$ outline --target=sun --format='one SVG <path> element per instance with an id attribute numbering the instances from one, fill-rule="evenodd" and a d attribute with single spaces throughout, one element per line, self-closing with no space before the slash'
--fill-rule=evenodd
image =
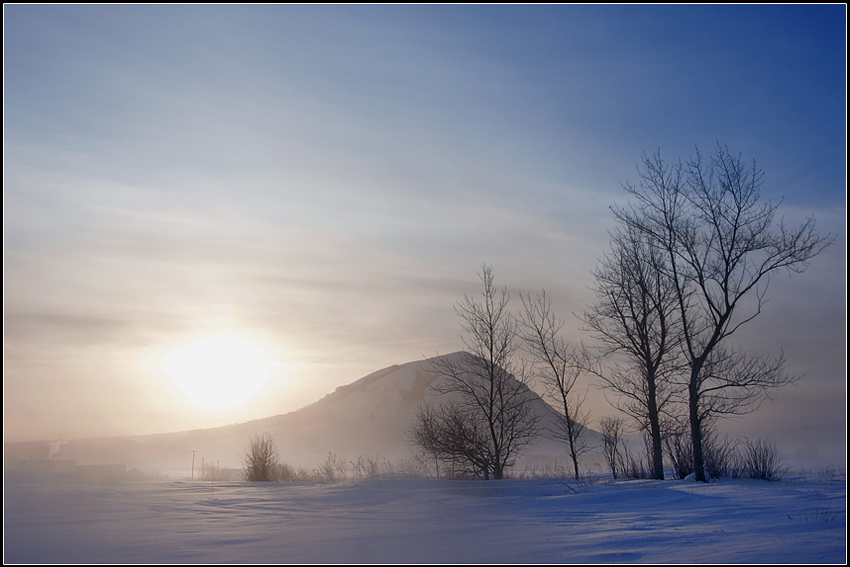
<path id="1" fill-rule="evenodd" d="M 172 352 L 165 358 L 165 369 L 196 404 L 210 408 L 223 409 L 245 400 L 258 390 L 267 379 L 270 367 L 261 350 L 249 340 L 227 336 L 216 336 L 199 340 L 188 346 Z"/>

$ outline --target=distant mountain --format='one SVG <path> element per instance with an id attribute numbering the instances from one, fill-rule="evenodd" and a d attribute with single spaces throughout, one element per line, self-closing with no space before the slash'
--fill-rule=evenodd
<path id="1" fill-rule="evenodd" d="M 191 467 L 192 451 L 195 451 L 195 466 L 197 471 L 203 456 L 207 463 L 216 462 L 223 467 L 239 467 L 244 450 L 252 436 L 268 432 L 275 438 L 282 462 L 310 469 L 326 460 L 330 452 L 344 461 L 355 461 L 362 456 L 398 463 L 412 456 L 407 434 L 422 403 L 440 404 L 442 397 L 433 393 L 430 387 L 441 376 L 435 371 L 434 358 L 384 368 L 338 389 L 313 404 L 286 414 L 218 428 L 145 436 L 74 440 L 59 445 L 46 443 L 10 443 L 5 446 L 5 459 L 8 467 L 12 461 L 34 458 L 75 459 L 81 464 L 122 463 L 148 471 L 187 470 Z M 568 461 L 564 447 L 551 439 L 558 413 L 536 394 L 533 401 L 534 411 L 540 416 L 544 432 L 537 443 L 528 449 L 519 463 L 519 467 L 550 463 L 555 459 L 564 464 Z M 596 447 L 598 434 L 588 430 L 588 443 Z M 463 353 L 454 353 L 444 357 L 459 357 Z"/>

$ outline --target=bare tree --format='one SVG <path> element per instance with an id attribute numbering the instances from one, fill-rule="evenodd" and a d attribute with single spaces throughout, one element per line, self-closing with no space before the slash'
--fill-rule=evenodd
<path id="1" fill-rule="evenodd" d="M 413 442 L 421 447 L 434 461 L 438 476 L 441 462 L 445 476 L 452 478 L 463 478 L 473 476 L 480 478 L 488 478 L 491 473 L 491 455 L 486 434 L 482 427 L 483 422 L 474 415 L 467 414 L 459 404 L 449 402 L 436 408 L 426 404 L 420 410 L 409 436 Z"/>
<path id="2" fill-rule="evenodd" d="M 594 272 L 597 301 L 583 317 L 585 324 L 602 346 L 601 358 L 619 354 L 625 355 L 626 365 L 614 364 L 606 368 L 597 365 L 595 373 L 600 377 L 603 386 L 617 395 L 613 405 L 634 419 L 641 428 L 649 433 L 651 445 L 650 455 L 652 476 L 657 479 L 664 479 L 662 440 L 664 412 L 671 402 L 675 389 L 674 377 L 682 370 L 680 349 L 681 333 L 676 325 L 677 299 L 675 287 L 667 277 L 664 255 L 637 229 L 627 225 L 611 233 L 611 249 Z"/>
<path id="3" fill-rule="evenodd" d="M 505 289 L 495 289 L 491 267 L 484 265 L 480 277 L 484 288 L 480 301 L 466 295 L 456 307 L 465 336 L 463 340 L 468 351 L 452 356 L 435 358 L 433 363 L 441 378 L 431 387 L 439 394 L 453 394 L 453 400 L 440 409 L 424 408 L 410 437 L 429 452 L 454 462 L 464 460 L 474 472 L 486 479 L 502 479 L 506 467 L 512 465 L 525 448 L 532 443 L 538 431 L 539 416 L 534 412 L 532 405 L 535 395 L 524 382 L 524 372 L 516 355 L 518 346 L 516 324 L 508 309 L 510 297 Z"/>
<path id="4" fill-rule="evenodd" d="M 581 410 L 585 397 L 576 390 L 578 379 L 589 365 L 587 352 L 580 346 L 571 345 L 559 335 L 564 322 L 555 317 L 550 300 L 544 291 L 533 299 L 530 295 L 522 296 L 523 312 L 520 319 L 521 335 L 535 362 L 534 366 L 535 376 L 544 387 L 549 398 L 554 400 L 559 410 L 558 430 L 555 434 L 556 438 L 565 444 L 572 460 L 575 478 L 580 478 L 579 457 L 588 451 L 588 446 L 583 437 L 586 422 L 589 418 L 589 412 Z"/>
<path id="5" fill-rule="evenodd" d="M 245 479 L 252 482 L 263 481 L 265 482 L 278 480 L 277 475 L 278 454 L 274 440 L 270 432 L 250 438 L 248 449 L 247 449 L 243 458 L 243 464 Z"/>
<path id="6" fill-rule="evenodd" d="M 774 221 L 778 205 L 760 199 L 764 173 L 754 164 L 750 167 L 720 144 L 708 163 L 698 153 L 684 165 L 666 165 L 658 153 L 644 157 L 639 186 L 623 185 L 635 200 L 628 208 L 614 208 L 615 217 L 625 226 L 642 234 L 654 249 L 661 251 L 665 257 L 664 274 L 675 287 L 683 351 L 688 363 L 685 382 L 696 480 L 705 481 L 701 425 L 710 413 L 734 415 L 753 411 L 777 387 L 794 380 L 783 371 L 784 358 L 769 359 L 749 354 L 728 345 L 728 340 L 736 330 L 757 316 L 763 308 L 770 275 L 783 269 L 800 274 L 834 239 L 818 234 L 812 216 L 797 228 L 790 228 L 782 221 Z M 753 299 L 748 305 L 743 298 Z"/>
<path id="7" fill-rule="evenodd" d="M 623 456 L 620 448 L 625 431 L 625 420 L 620 417 L 607 416 L 600 419 L 599 423 L 600 433 L 602 436 L 602 446 L 603 454 L 610 468 L 614 479 L 618 478 L 618 472 L 624 469 Z"/>

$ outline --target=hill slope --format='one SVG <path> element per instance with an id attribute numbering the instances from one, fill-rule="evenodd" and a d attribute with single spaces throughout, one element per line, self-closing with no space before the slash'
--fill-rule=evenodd
<path id="1" fill-rule="evenodd" d="M 147 436 L 75 440 L 50 448 L 48 443 L 15 443 L 6 445 L 6 461 L 35 458 L 75 459 L 81 464 L 122 462 L 148 471 L 187 470 L 191 467 L 192 451 L 195 451 L 195 468 L 199 468 L 201 458 L 225 467 L 239 467 L 242 456 L 251 436 L 268 432 L 275 438 L 282 462 L 312 468 L 325 460 L 330 452 L 345 461 L 355 461 L 359 456 L 383 459 L 396 464 L 412 455 L 407 433 L 422 403 L 440 403 L 441 397 L 433 394 L 429 386 L 441 377 L 434 370 L 434 358 L 384 368 L 336 390 L 313 404 L 286 414 L 217 428 Z M 535 395 L 534 410 L 541 418 L 544 433 L 536 444 L 527 451 L 517 466 L 532 466 L 557 459 L 566 463 L 565 450 L 551 439 L 557 414 L 545 401 Z M 597 434 L 589 430 L 589 443 L 594 446 Z M 457 357 L 462 353 L 453 353 L 445 357 Z"/>

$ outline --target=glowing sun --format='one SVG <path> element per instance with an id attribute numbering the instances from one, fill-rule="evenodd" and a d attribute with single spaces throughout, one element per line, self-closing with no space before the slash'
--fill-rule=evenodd
<path id="1" fill-rule="evenodd" d="M 196 404 L 212 408 L 222 409 L 247 399 L 266 381 L 270 368 L 260 349 L 250 341 L 234 337 L 218 336 L 200 340 L 184 348 L 174 351 L 165 358 L 165 369 Z"/>

